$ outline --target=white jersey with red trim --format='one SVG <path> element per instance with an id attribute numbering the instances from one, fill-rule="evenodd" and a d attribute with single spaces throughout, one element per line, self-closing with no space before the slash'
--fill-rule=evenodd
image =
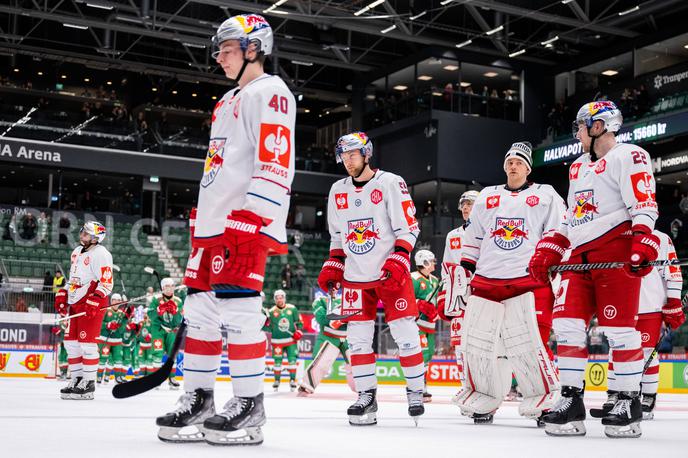
<path id="1" fill-rule="evenodd" d="M 588 152 L 576 159 L 569 169 L 569 177 L 570 183 L 567 201 L 568 205 L 567 217 L 559 231 L 569 239 L 574 250 L 594 241 L 626 222 L 631 222 L 632 226 L 641 225 L 653 230 L 659 212 L 655 198 L 655 183 L 649 155 L 645 150 L 635 145 L 618 143 L 604 157 L 593 162 Z"/>
<path id="2" fill-rule="evenodd" d="M 86 295 L 98 290 L 105 296 L 109 296 L 112 291 L 113 283 L 113 264 L 112 255 L 103 245 L 97 244 L 84 253 L 81 244 L 75 248 L 71 255 L 71 262 L 69 278 L 66 287 L 68 294 L 68 304 L 75 304 L 84 299 Z"/>
<path id="3" fill-rule="evenodd" d="M 295 99 L 283 81 L 278 77 L 265 74 L 255 79 L 242 88 L 236 88 L 226 93 L 214 108 L 209 145 L 200 186 L 194 237 L 194 246 L 210 246 L 218 243 L 218 237 L 223 234 L 227 215 L 233 210 L 244 209 L 255 213 L 269 222 L 260 232 L 273 241 L 270 252 L 287 253 L 286 223 L 290 199 L 290 190 L 294 175 L 295 151 L 294 137 L 296 110 Z"/>
<path id="4" fill-rule="evenodd" d="M 682 275 L 680 266 L 664 266 L 653 269 L 649 274 L 642 278 L 639 307 L 639 314 L 661 312 L 662 306 L 666 303 L 668 298 L 677 299 L 681 300 L 682 284 Z M 653 234 L 659 238 L 660 242 L 660 247 L 658 257 L 659 260 L 668 259 L 670 260 L 677 259 L 677 255 L 671 239 L 668 235 L 654 229 Z"/>
<path id="5" fill-rule="evenodd" d="M 377 170 L 374 177 L 361 187 L 354 186 L 351 176 L 333 183 L 328 200 L 328 222 L 331 239 L 330 250 L 343 250 L 346 255 L 344 277 L 344 286 L 366 288 L 377 286 L 383 264 L 387 258 L 394 250 L 395 245 L 401 246 L 411 253 L 418 237 L 419 227 L 415 215 L 415 207 L 403 178 L 392 173 Z"/>
<path id="6" fill-rule="evenodd" d="M 464 235 L 462 259 L 476 264 L 475 274 L 490 279 L 514 279 L 528 276 L 527 268 L 536 246 L 540 239 L 558 228 L 564 219 L 565 209 L 564 201 L 550 185 L 532 183 L 526 188 L 519 191 L 510 191 L 503 185 L 484 188 L 475 201 Z"/>
<path id="7" fill-rule="evenodd" d="M 462 253 L 463 240 L 465 232 L 465 226 L 463 225 L 455 229 L 454 229 L 447 234 L 445 244 L 445 248 L 442 260 L 441 277 L 443 282 L 449 274 L 448 265 L 453 264 L 460 264 Z"/>

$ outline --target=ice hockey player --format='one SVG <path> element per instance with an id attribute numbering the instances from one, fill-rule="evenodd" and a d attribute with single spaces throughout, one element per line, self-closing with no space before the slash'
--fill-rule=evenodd
<path id="1" fill-rule="evenodd" d="M 584 375 L 588 357 L 586 327 L 593 314 L 597 315 L 599 325 L 609 341 L 614 365 L 618 395 L 615 405 L 602 420 L 606 435 L 613 437 L 640 437 L 642 413 L 639 389 L 642 377 L 643 355 L 640 332 L 635 329 L 639 303 L 641 278 L 650 273 L 653 268 L 642 264 L 657 259 L 660 241 L 652 232 L 658 213 L 655 197 L 655 184 L 648 152 L 635 145 L 616 142 L 615 134 L 622 125 L 622 113 L 611 100 L 585 103 L 578 111 L 573 129 L 575 137 L 581 142 L 584 153 L 571 164 L 569 171 L 568 209 L 566 219 L 558 231 L 546 235 L 538 244 L 529 266 L 531 277 L 544 284 L 549 283 L 549 267 L 559 264 L 566 250 L 572 250 L 568 263 L 590 263 L 614 261 L 627 261 L 626 268 L 563 272 L 553 314 L 563 395 L 553 409 L 542 417 L 549 435 L 584 435 L 585 408 L 583 403 Z"/>
<path id="2" fill-rule="evenodd" d="M 507 176 L 507 185 L 491 186 L 483 189 L 476 200 L 464 235 L 461 265 L 455 279 L 454 294 L 465 297 L 469 281 L 472 293 L 467 300 L 461 343 L 468 385 L 457 400 L 462 412 L 473 416 L 475 423 L 491 423 L 494 411 L 499 407 L 511 387 L 512 371 L 524 398 L 519 405 L 519 414 L 537 420 L 553 403 L 560 386 L 547 346 L 551 327 L 551 316 L 554 297 L 551 286 L 539 284 L 530 278 L 527 267 L 538 240 L 558 228 L 564 218 L 565 208 L 563 200 L 551 186 L 529 182 L 527 178 L 532 166 L 532 151 L 529 142 L 518 142 L 511 145 L 504 158 L 504 170 Z"/>
<path id="3" fill-rule="evenodd" d="M 274 363 L 273 368 L 274 380 L 273 389 L 278 392 L 282 369 L 286 369 L 289 375 L 291 392 L 297 389 L 296 374 L 298 355 L 298 342 L 303 336 L 302 330 L 303 326 L 298 309 L 292 304 L 286 303 L 286 293 L 282 290 L 276 290 L 273 294 L 275 305 L 268 310 L 268 317 L 266 321 L 265 331 L 271 333 L 272 354 Z M 283 366 L 282 361 L 286 354 L 287 364 Z"/>
<path id="4" fill-rule="evenodd" d="M 462 354 L 460 350 L 461 335 L 465 308 L 465 304 L 457 305 L 451 305 L 447 307 L 454 316 L 445 316 L 446 297 L 456 296 L 456 300 L 462 301 L 461 297 L 450 294 L 453 284 L 453 277 L 460 265 L 465 231 L 474 203 L 480 192 L 473 190 L 467 190 L 460 196 L 458 207 L 464 221 L 464 224 L 448 233 L 446 238 L 441 270 L 442 287 L 438 294 L 437 305 L 438 314 L 444 321 L 450 321 L 450 345 L 454 347 L 458 369 L 458 375 L 462 388 L 452 397 L 452 402 L 456 403 L 461 392 L 465 387 L 464 366 Z"/>
<path id="5" fill-rule="evenodd" d="M 149 328 L 151 334 L 152 344 L 152 356 L 154 371 L 162 366 L 162 360 L 164 355 L 169 355 L 179 327 L 183 320 L 183 303 L 181 299 L 175 295 L 175 281 L 171 278 L 165 278 L 161 280 L 161 294 L 157 295 L 152 299 L 148 310 L 148 314 L 151 324 Z M 172 368 L 168 378 L 168 384 L 171 390 L 175 390 L 179 388 L 180 384 L 175 380 L 176 363 Z"/>
<path id="6" fill-rule="evenodd" d="M 100 357 L 97 375 L 97 384 L 103 382 L 107 384 L 112 373 L 114 372 L 115 382 L 119 384 L 124 382 L 123 375 L 124 375 L 122 350 L 122 335 L 127 319 L 124 310 L 115 306 L 126 301 L 119 293 L 113 293 L 110 298 L 110 305 L 113 306 L 106 311 L 102 324 L 100 334 L 98 338 L 98 345 Z"/>
<path id="7" fill-rule="evenodd" d="M 432 396 L 427 390 L 427 380 L 428 368 L 435 352 L 435 328 L 438 317 L 437 305 L 436 304 L 437 289 L 439 285 L 439 279 L 433 273 L 436 267 L 436 259 L 433 253 L 428 250 L 418 250 L 414 257 L 417 270 L 411 274 L 416 301 L 419 311 L 419 315 L 416 321 L 419 329 L 420 340 L 425 368 L 425 381 L 423 393 L 423 398 L 424 402 L 431 402 Z"/>
<path id="8" fill-rule="evenodd" d="M 328 222 L 331 239 L 329 259 L 325 262 L 318 278 L 318 284 L 325 291 L 343 286 L 341 314 L 347 316 L 347 339 L 351 353 L 352 370 L 359 398 L 348 410 L 349 420 L 352 425 L 376 425 L 376 358 L 372 348 L 378 299 L 383 303 L 386 322 L 399 349 L 399 356 L 407 387 L 408 413 L 415 420 L 424 413 L 422 397 L 424 381 L 424 368 L 416 319 L 417 310 L 410 273 L 410 256 L 419 234 L 414 205 L 404 180 L 399 176 L 370 167 L 369 162 L 373 152 L 372 142 L 363 131 L 342 136 L 337 143 L 335 152 L 337 162 L 343 163 L 349 177 L 337 181 L 330 190 L 328 201 Z"/>
<path id="9" fill-rule="evenodd" d="M 312 305 L 314 318 L 320 328 L 313 347 L 313 360 L 299 385 L 299 395 L 304 396 L 313 393 L 321 381 L 330 371 L 335 360 L 340 356 L 344 359 L 346 377 L 350 387 L 355 391 L 350 363 L 350 354 L 346 340 L 346 323 L 340 320 L 331 320 L 326 317 L 331 310 L 341 310 L 341 296 L 333 287 L 328 294 L 316 298 Z"/>
<path id="10" fill-rule="evenodd" d="M 138 340 L 138 335 L 141 327 L 136 322 L 135 318 L 132 316 L 124 325 L 124 329 L 122 335 L 122 353 L 123 373 L 122 377 L 125 377 L 130 368 L 133 376 L 136 377 L 139 371 L 138 367 L 138 353 L 139 349 Z"/>
<path id="11" fill-rule="evenodd" d="M 238 86 L 224 95 L 213 111 L 210 140 L 199 194 L 197 212 L 192 212 L 192 249 L 185 273 L 185 283 L 189 288 L 184 310 L 189 330 L 185 342 L 184 394 L 178 409 L 157 419 L 160 439 L 170 441 L 206 441 L 215 445 L 235 445 L 260 444 L 263 440 L 262 427 L 266 420 L 263 401 L 266 338 L 262 330 L 266 318 L 261 309 L 261 299 L 267 256 L 287 254 L 286 222 L 289 209 L 290 189 L 294 174 L 294 132 L 297 107 L 293 96 L 281 78 L 263 73 L 264 60 L 272 53 L 273 35 L 271 27 L 263 17 L 255 14 L 243 14 L 224 20 L 213 39 L 213 56 L 225 73 Z M 221 325 L 228 327 L 228 356 L 234 396 L 216 416 L 214 409 L 215 374 L 220 365 L 222 349 Z M 196 434 L 186 434 L 180 429 L 191 425 L 202 428 Z"/>
<path id="12" fill-rule="evenodd" d="M 52 332 L 56 340 L 55 344 L 58 360 L 58 372 L 56 375 L 57 380 L 67 380 L 68 360 L 67 353 L 63 341 L 65 332 L 67 327 L 67 321 L 63 321 L 59 324 L 52 327 Z"/>
<path id="13" fill-rule="evenodd" d="M 153 361 L 152 337 L 150 327 L 151 329 L 151 322 L 147 313 L 146 313 L 143 320 L 139 325 L 141 328 L 138 334 L 137 342 L 138 344 L 138 360 L 141 376 L 145 376 L 153 372 L 154 372 Z"/>
<path id="14" fill-rule="evenodd" d="M 638 318 L 636 329 L 640 334 L 645 366 L 660 339 L 662 323 L 676 330 L 686 320 L 681 301 L 682 277 L 680 267 L 676 266 L 655 267 L 647 276 L 642 278 L 641 283 Z M 642 399 L 641 403 L 643 416 L 643 420 L 653 420 L 659 379 L 659 358 L 655 355 L 647 368 L 643 373 L 641 385 Z M 610 351 L 607 378 L 608 383 L 607 400 L 600 409 L 590 409 L 590 415 L 596 418 L 601 418 L 607 415 L 615 405 L 618 398 L 618 392 L 614 370 L 613 355 Z M 670 236 L 654 229 L 653 233 L 660 241 L 658 259 L 678 259 Z"/>
<path id="15" fill-rule="evenodd" d="M 55 296 L 55 308 L 62 316 L 84 312 L 85 315 L 70 319 L 64 338 L 64 344 L 67 351 L 71 379 L 68 385 L 60 391 L 62 399 L 94 399 L 95 385 L 99 359 L 97 340 L 105 312 L 102 308 L 108 306 L 108 297 L 112 291 L 113 279 L 112 256 L 102 244 L 107 231 L 103 225 L 95 221 L 87 221 L 82 227 L 79 234 L 80 245 L 74 249 L 71 255 L 70 277 L 66 289 L 59 289 Z"/>

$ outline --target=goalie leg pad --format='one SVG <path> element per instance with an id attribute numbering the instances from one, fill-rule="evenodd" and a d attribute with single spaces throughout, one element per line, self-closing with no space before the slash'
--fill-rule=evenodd
<path id="1" fill-rule="evenodd" d="M 339 348 L 338 348 L 329 341 L 325 341 L 321 346 L 311 365 L 309 366 L 303 379 L 300 385 L 302 389 L 308 393 L 313 393 L 323 378 L 327 376 L 331 369 L 333 364 L 340 352 Z"/>
<path id="2" fill-rule="evenodd" d="M 519 406 L 519 413 L 524 416 L 531 417 L 538 417 L 545 410 L 549 409 L 553 404 L 556 394 L 560 389 L 560 384 L 554 367 L 542 342 L 536 318 L 534 293 L 528 292 L 516 297 L 504 300 L 505 314 L 501 333 L 507 357 L 510 362 L 519 385 L 519 390 L 522 394 L 524 399 Z"/>
<path id="3" fill-rule="evenodd" d="M 504 307 L 502 303 L 493 301 L 476 296 L 471 296 L 468 302 L 464 323 L 461 347 L 464 357 L 466 388 L 456 401 L 464 414 L 485 414 L 490 413 L 499 407 L 510 386 L 510 370 L 504 370 L 508 363 L 499 357 L 503 355 L 503 349 L 500 344 L 500 332 L 504 316 Z M 509 373 L 508 380 L 504 373 Z"/>

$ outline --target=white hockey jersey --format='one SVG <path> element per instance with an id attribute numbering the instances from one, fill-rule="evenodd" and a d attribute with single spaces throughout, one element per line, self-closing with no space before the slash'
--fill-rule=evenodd
<path id="1" fill-rule="evenodd" d="M 476 264 L 475 274 L 488 279 L 514 279 L 528 276 L 527 268 L 536 246 L 540 239 L 561 226 L 565 212 L 564 201 L 549 184 L 532 184 L 525 189 L 518 191 L 510 191 L 503 185 L 484 188 L 476 199 L 464 234 L 462 259 Z"/>
<path id="2" fill-rule="evenodd" d="M 576 159 L 569 169 L 569 177 L 570 183 L 567 201 L 568 205 L 567 216 L 559 231 L 570 240 L 574 254 L 588 247 L 602 236 L 628 222 L 634 225 L 644 225 L 652 231 L 659 213 L 655 197 L 655 183 L 649 155 L 644 149 L 632 144 L 617 144 L 602 158 L 594 162 L 591 161 L 590 154 L 586 153 Z"/>
<path id="3" fill-rule="evenodd" d="M 655 268 L 641 280 L 641 288 L 639 306 L 639 314 L 660 312 L 668 298 L 681 299 L 682 281 L 682 275 L 680 266 L 665 266 Z M 652 232 L 660 239 L 660 246 L 658 259 L 677 259 L 677 255 L 672 242 L 669 236 L 656 230 Z"/>
<path id="4" fill-rule="evenodd" d="M 382 267 L 386 259 L 394 250 L 395 245 L 401 246 L 411 253 L 418 237 L 419 227 L 415 215 L 416 210 L 405 182 L 400 176 L 377 169 L 374 177 L 362 187 L 355 187 L 351 177 L 342 179 L 333 184 L 328 199 L 328 222 L 331 239 L 330 250 L 343 250 L 346 255 L 344 277 L 344 286 L 356 288 L 369 288 L 378 286 Z"/>
<path id="5" fill-rule="evenodd" d="M 448 266 L 451 264 L 460 264 L 462 254 L 463 240 L 465 232 L 465 226 L 463 225 L 450 231 L 446 237 L 444 253 L 442 258 L 441 275 L 441 279 L 444 284 L 443 289 L 446 284 L 447 278 L 449 274 Z"/>
<path id="6" fill-rule="evenodd" d="M 232 210 L 245 209 L 253 212 L 269 222 L 260 232 L 272 241 L 271 254 L 287 254 L 286 221 L 289 209 L 291 186 L 294 176 L 295 150 L 294 135 L 297 106 L 294 97 L 280 77 L 265 74 L 252 81 L 242 88 L 236 88 L 226 93 L 214 108 L 209 145 L 200 186 L 193 244 L 200 247 L 216 245 L 225 228 L 226 217 Z"/>
<path id="7" fill-rule="evenodd" d="M 68 296 L 68 304 L 75 304 L 96 290 L 100 291 L 104 296 L 109 296 L 112 290 L 114 280 L 112 254 L 102 245 L 98 244 L 93 246 L 86 252 L 82 252 L 82 246 L 75 247 L 71 255 L 71 263 L 69 279 L 66 285 Z"/>

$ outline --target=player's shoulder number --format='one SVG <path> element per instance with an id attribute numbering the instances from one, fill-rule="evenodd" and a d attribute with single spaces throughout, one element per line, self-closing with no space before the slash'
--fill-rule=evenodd
<path id="1" fill-rule="evenodd" d="M 281 96 L 275 93 L 270 99 L 268 103 L 268 107 L 273 109 L 276 112 L 280 112 L 284 114 L 288 114 L 289 109 L 289 105 L 288 100 L 285 96 Z"/>

